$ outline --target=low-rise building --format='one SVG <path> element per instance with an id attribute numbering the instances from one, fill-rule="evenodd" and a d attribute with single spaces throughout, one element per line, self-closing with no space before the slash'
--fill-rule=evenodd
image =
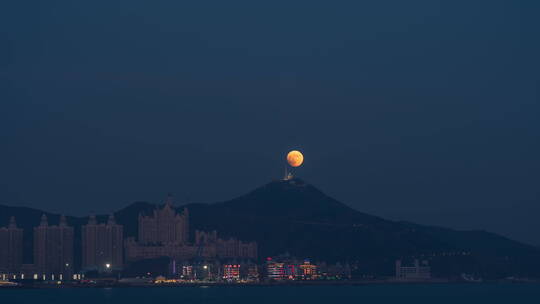
<path id="1" fill-rule="evenodd" d="M 417 259 L 415 259 L 412 265 L 404 265 L 401 260 L 396 260 L 396 279 L 401 280 L 426 280 L 431 278 L 431 269 L 427 261 L 423 261 L 421 262 Z"/>
<path id="2" fill-rule="evenodd" d="M 241 265 L 239 264 L 224 264 L 223 267 L 223 279 L 227 281 L 236 281 L 240 280 L 240 271 Z"/>

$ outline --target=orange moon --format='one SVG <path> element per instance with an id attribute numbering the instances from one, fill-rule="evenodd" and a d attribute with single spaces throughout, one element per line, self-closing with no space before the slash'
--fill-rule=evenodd
<path id="1" fill-rule="evenodd" d="M 299 167 L 303 162 L 304 158 L 301 152 L 300 152 L 296 150 L 292 150 L 294 151 L 290 151 L 287 155 L 287 161 L 290 166 L 295 167 Z"/>

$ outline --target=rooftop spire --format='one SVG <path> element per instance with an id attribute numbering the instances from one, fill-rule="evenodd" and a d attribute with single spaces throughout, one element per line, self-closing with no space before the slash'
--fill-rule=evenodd
<path id="1" fill-rule="evenodd" d="M 285 172 L 283 180 L 286 181 L 293 179 L 293 175 L 290 171 L 289 173 L 287 166 L 285 166 Z"/>
<path id="2" fill-rule="evenodd" d="M 92 214 L 92 215 L 89 216 L 88 225 L 95 225 L 97 224 L 96 217 L 96 216 Z"/>
<path id="3" fill-rule="evenodd" d="M 165 204 L 171 206 L 173 205 L 173 197 L 172 193 L 168 193 L 166 199 Z"/>
<path id="4" fill-rule="evenodd" d="M 9 228 L 17 228 L 16 221 L 15 222 L 15 217 L 13 216 L 10 217 Z"/>
<path id="5" fill-rule="evenodd" d="M 41 217 L 40 227 L 41 226 L 48 226 L 48 220 L 46 215 L 44 213 Z"/>
<path id="6" fill-rule="evenodd" d="M 61 226 L 65 226 L 67 225 L 67 221 L 65 216 L 63 215 L 61 215 L 60 220 L 60 221 L 59 225 Z"/>
<path id="7" fill-rule="evenodd" d="M 107 225 L 115 225 L 115 219 L 113 214 L 110 214 L 108 220 Z"/>

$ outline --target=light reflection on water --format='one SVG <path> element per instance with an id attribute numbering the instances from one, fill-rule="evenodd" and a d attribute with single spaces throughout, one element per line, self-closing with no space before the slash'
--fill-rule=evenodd
<path id="1" fill-rule="evenodd" d="M 88 303 L 95 304 L 116 303 L 121 304 L 150 303 L 154 304 L 179 303 L 185 304 L 196 303 L 233 303 L 237 304 L 252 303 L 260 304 L 269 303 L 275 304 L 302 303 L 401 303 L 427 304 L 438 303 L 491 303 L 540 303 L 540 284 L 438 284 L 424 285 L 372 285 L 346 286 L 225 286 L 171 287 L 121 288 L 63 288 L 41 289 L 22 289 L 0 290 L 0 303 L 21 304 L 27 303 L 84 304 Z"/>

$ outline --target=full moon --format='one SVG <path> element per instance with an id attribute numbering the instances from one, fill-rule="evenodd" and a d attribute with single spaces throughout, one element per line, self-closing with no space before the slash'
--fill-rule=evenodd
<path id="1" fill-rule="evenodd" d="M 303 162 L 304 158 L 301 152 L 300 152 L 296 150 L 292 150 L 294 151 L 290 151 L 287 155 L 287 161 L 290 166 L 295 167 L 299 167 Z"/>

